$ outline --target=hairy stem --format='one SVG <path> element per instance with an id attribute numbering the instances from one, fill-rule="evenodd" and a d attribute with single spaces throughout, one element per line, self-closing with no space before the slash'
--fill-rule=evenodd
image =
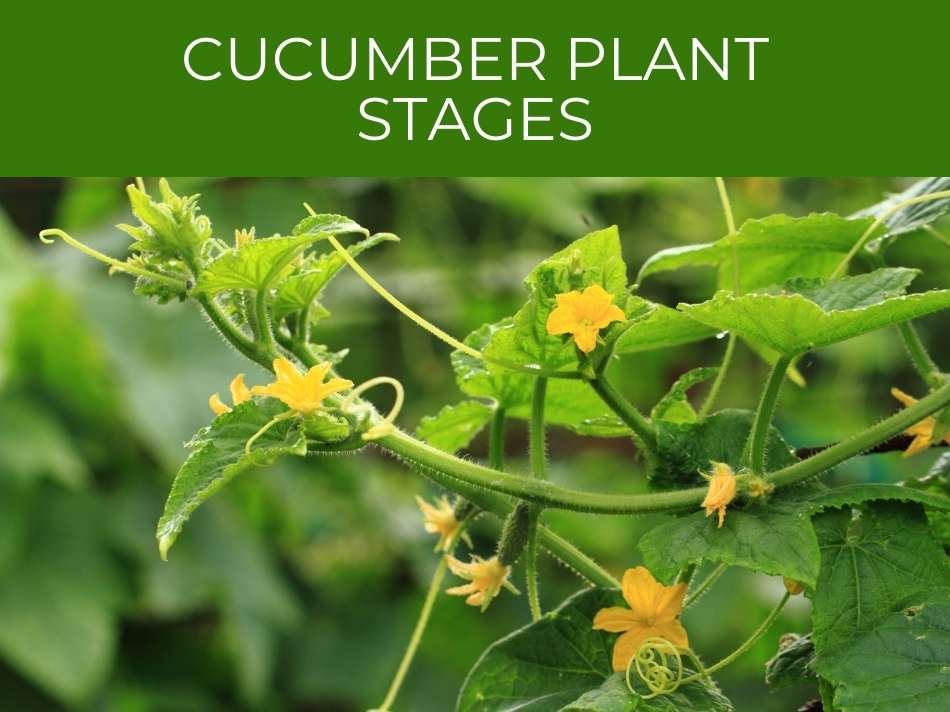
<path id="1" fill-rule="evenodd" d="M 213 298 L 203 294 L 194 294 L 194 298 L 214 326 L 228 342 L 232 344 L 240 353 L 268 370 L 272 368 L 271 362 L 276 355 L 273 348 L 268 349 L 255 342 L 240 330 L 220 308 Z"/>
<path id="2" fill-rule="evenodd" d="M 656 432 L 653 424 L 614 387 L 602 374 L 588 382 L 601 398 L 614 412 L 634 433 L 638 437 L 643 448 L 652 454 L 656 452 Z"/>
<path id="3" fill-rule="evenodd" d="M 458 492 L 463 486 L 468 491 L 485 491 L 512 496 L 550 508 L 605 514 L 633 514 L 676 511 L 700 506 L 708 490 L 704 487 L 637 495 L 588 492 L 561 487 L 549 482 L 501 472 L 454 456 L 433 448 L 399 430 L 376 441 L 383 448 L 422 468 L 429 477 L 448 489 Z M 855 456 L 896 435 L 950 404 L 950 384 L 946 384 L 919 401 L 870 427 L 820 452 L 813 457 L 768 474 L 766 479 L 778 488 L 811 478 Z M 743 483 L 748 477 L 739 474 L 738 480 Z"/>
<path id="4" fill-rule="evenodd" d="M 531 417 L 529 428 L 529 457 L 532 477 L 547 481 L 547 463 L 545 423 L 545 402 L 547 386 L 547 378 L 539 377 L 535 381 L 532 399 Z M 537 528 L 540 517 L 539 511 L 529 535 L 525 556 L 526 580 L 527 595 L 532 620 L 540 620 L 541 614 L 537 569 Z"/>
<path id="5" fill-rule="evenodd" d="M 786 355 L 777 359 L 770 373 L 761 397 L 747 445 L 750 466 L 753 473 L 758 474 L 765 473 L 765 460 L 767 439 L 777 399 L 789 365 L 792 359 Z"/>
<path id="6" fill-rule="evenodd" d="M 447 561 L 444 555 L 440 560 L 431 580 L 420 614 L 405 652 L 385 697 L 382 703 L 375 712 L 388 712 L 395 701 L 402 684 L 409 669 L 427 626 L 447 569 Z"/>
<path id="7" fill-rule="evenodd" d="M 499 405 L 494 411 L 491 422 L 489 436 L 489 464 L 491 468 L 500 471 L 504 471 L 505 446 L 506 410 Z"/>
<path id="8" fill-rule="evenodd" d="M 720 564 L 687 595 L 683 603 L 683 609 L 687 608 L 697 601 L 718 579 L 724 573 L 728 567 L 725 563 Z"/>
<path id="9" fill-rule="evenodd" d="M 734 334 L 730 333 L 728 337 L 725 351 L 717 373 L 707 396 L 700 409 L 698 414 L 700 419 L 706 417 L 710 411 L 716 400 L 723 384 L 732 360 L 736 344 L 737 338 Z"/>

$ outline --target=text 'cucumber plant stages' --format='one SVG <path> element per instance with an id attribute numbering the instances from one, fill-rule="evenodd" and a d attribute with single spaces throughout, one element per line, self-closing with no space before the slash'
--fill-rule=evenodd
<path id="1" fill-rule="evenodd" d="M 310 213 L 288 234 L 256 239 L 251 231 L 239 231 L 232 246 L 213 236 L 210 220 L 198 213 L 197 196 L 177 197 L 163 179 L 157 201 L 140 184 L 127 189 L 139 225 L 121 227 L 134 238 L 131 257 L 122 261 L 97 252 L 60 230 L 43 231 L 44 241 L 57 237 L 136 279 L 135 291 L 159 301 L 194 299 L 221 335 L 246 357 L 276 374 L 274 383 L 247 385 L 240 374 L 232 381 L 230 406 L 215 393 L 209 402 L 217 417 L 187 444 L 190 453 L 176 477 L 156 533 L 164 557 L 196 507 L 238 473 L 278 458 L 360 450 L 371 441 L 456 497 L 419 505 L 441 558 L 412 639 L 381 709 L 391 708 L 448 570 L 463 580 L 449 591 L 484 610 L 504 587 L 514 591 L 512 568 L 523 560 L 532 623 L 486 649 L 460 691 L 458 710 L 503 710 L 516 704 L 536 710 L 732 710 L 710 676 L 749 649 L 771 626 L 789 596 L 804 591 L 812 601 L 813 631 L 790 641 L 769 664 L 767 682 L 776 687 L 804 678 L 816 683 L 826 709 L 864 712 L 913 703 L 917 711 L 950 710 L 950 582 L 945 551 L 950 545 L 950 458 L 942 457 L 928 477 L 901 485 L 855 484 L 829 488 L 817 477 L 838 464 L 911 432 L 914 453 L 946 438 L 950 383 L 926 352 L 910 321 L 950 306 L 950 290 L 907 293 L 917 270 L 886 266 L 883 252 L 899 235 L 929 227 L 950 205 L 950 179 L 931 179 L 850 218 L 827 214 L 750 220 L 735 230 L 723 183 L 719 182 L 731 233 L 716 243 L 662 251 L 642 266 L 637 283 L 655 273 L 698 264 L 719 267 L 721 290 L 706 302 L 669 307 L 639 297 L 629 282 L 616 227 L 592 232 L 537 265 L 525 279 L 529 300 L 514 314 L 456 340 L 405 306 L 361 267 L 355 256 L 396 236 L 370 233 L 347 217 Z M 894 325 L 930 393 L 919 400 L 900 394 L 905 408 L 844 440 L 800 460 L 770 422 L 783 381 L 802 353 Z M 336 373 L 344 356 L 321 345 L 314 327 L 330 315 L 319 300 L 328 283 L 346 265 L 406 316 L 456 348 L 451 361 L 465 399 L 422 421 L 415 437 L 395 428 L 403 388 L 390 377 L 378 377 L 356 386 Z M 732 655 L 705 666 L 678 618 L 731 565 L 785 578 L 788 593 Z M 596 437 L 631 436 L 645 455 L 651 494 L 625 495 L 569 489 L 547 481 L 544 431 L 552 424 Z M 615 516 L 667 511 L 676 515 L 648 532 L 638 544 L 647 566 L 629 569 L 621 582 L 541 521 L 549 507 Z M 608 363 L 637 353 L 709 338 L 729 331 L 731 344 L 721 365 L 696 368 L 677 380 L 647 415 L 632 405 L 605 375 Z M 755 412 L 711 407 L 738 338 L 773 365 Z M 565 562 L 588 586 L 550 613 L 542 613 L 535 563 L 539 547 Z M 481 512 L 503 521 L 497 552 L 489 558 L 459 554 L 468 523 Z M 530 473 L 506 471 L 503 446 L 507 419 L 526 419 L 530 425 Z M 490 459 L 486 466 L 454 455 L 488 426 Z M 362 395 L 377 384 L 395 388 L 393 411 L 383 417 Z M 716 384 L 698 412 L 686 397 L 690 387 L 712 378 Z M 699 584 L 691 578 L 708 561 L 718 566 Z M 871 270 L 846 274 L 857 255 Z M 344 248 L 338 237 L 357 236 Z"/>

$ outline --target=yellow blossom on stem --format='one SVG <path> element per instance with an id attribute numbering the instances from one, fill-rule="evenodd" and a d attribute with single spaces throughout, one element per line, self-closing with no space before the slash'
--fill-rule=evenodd
<path id="1" fill-rule="evenodd" d="M 423 515 L 424 527 L 427 532 L 440 534 L 435 549 L 437 551 L 448 551 L 453 541 L 460 531 L 461 523 L 456 517 L 453 507 L 447 497 L 443 496 L 435 500 L 435 504 L 430 504 L 420 497 L 416 495 L 415 500 Z"/>
<path id="2" fill-rule="evenodd" d="M 451 556 L 447 556 L 446 560 L 451 573 L 468 581 L 469 583 L 447 589 L 446 593 L 452 595 L 467 596 L 465 603 L 474 606 L 479 606 L 483 612 L 500 591 L 503 586 L 515 594 L 519 592 L 508 579 L 512 567 L 503 565 L 496 556 L 486 560 L 477 556 L 473 556 L 471 562 L 467 563 L 458 560 Z"/>
<path id="3" fill-rule="evenodd" d="M 251 227 L 250 229 L 236 229 L 234 242 L 235 244 L 235 248 L 239 248 L 246 244 L 247 244 L 254 240 L 255 236 L 255 228 Z"/>
<path id="4" fill-rule="evenodd" d="M 928 449 L 934 444 L 934 433 L 936 426 L 936 417 L 928 416 L 916 424 L 905 430 L 905 434 L 910 435 L 913 439 L 903 456 L 908 457 Z M 910 406 L 918 402 L 917 399 L 896 388 L 891 388 L 891 394 L 906 407 Z M 950 432 L 942 438 L 945 443 L 950 444 Z"/>
<path id="5" fill-rule="evenodd" d="M 593 285 L 582 291 L 573 291 L 556 295 L 557 307 L 549 314 L 546 324 L 546 331 L 552 335 L 571 334 L 577 347 L 586 354 L 594 350 L 599 332 L 614 322 L 625 320 L 624 312 L 612 302 L 613 297 L 599 285 Z"/>
<path id="6" fill-rule="evenodd" d="M 593 623 L 593 629 L 623 634 L 614 643 L 612 662 L 614 671 L 623 672 L 644 641 L 651 638 L 661 638 L 680 648 L 688 648 L 688 636 L 678 617 L 683 609 L 683 602 L 688 586 L 682 583 L 671 586 L 661 585 L 644 566 L 626 570 L 622 580 L 622 594 L 629 608 L 619 607 L 604 608 L 596 613 Z"/>
<path id="7" fill-rule="evenodd" d="M 239 374 L 230 382 L 230 391 L 233 405 L 237 405 L 250 399 L 251 395 L 251 391 L 247 388 L 244 382 L 244 374 Z M 217 416 L 231 411 L 231 407 L 227 406 L 216 392 L 210 396 L 208 402 L 211 409 Z"/>
<path id="8" fill-rule="evenodd" d="M 706 476 L 709 483 L 707 494 L 701 506 L 705 508 L 707 517 L 718 511 L 718 527 L 723 526 L 727 507 L 735 497 L 737 488 L 735 476 L 731 467 L 727 463 L 712 462 L 713 468 L 713 475 Z"/>
<path id="9" fill-rule="evenodd" d="M 254 395 L 262 395 L 277 398 L 292 410 L 305 415 L 320 409 L 325 398 L 332 394 L 352 387 L 353 383 L 348 380 L 335 377 L 324 383 L 324 379 L 332 367 L 328 361 L 314 366 L 304 375 L 288 359 L 281 357 L 273 360 L 273 367 L 277 378 L 274 382 L 265 386 L 254 386 L 250 392 Z"/>

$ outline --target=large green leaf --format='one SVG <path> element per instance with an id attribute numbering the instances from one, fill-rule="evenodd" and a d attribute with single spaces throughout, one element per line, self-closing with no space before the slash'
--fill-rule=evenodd
<path id="1" fill-rule="evenodd" d="M 711 461 L 729 463 L 737 472 L 743 463 L 743 454 L 754 417 L 751 411 L 726 409 L 697 422 L 672 422 L 663 420 L 657 421 L 657 455 L 655 464 L 649 475 L 651 484 L 660 489 L 679 488 L 704 484 L 699 472 L 709 470 Z M 790 447 L 782 438 L 776 429 L 772 428 L 767 441 L 766 464 L 769 471 L 794 463 L 796 459 Z"/>
<path id="2" fill-rule="evenodd" d="M 289 314 L 306 308 L 317 298 L 326 286 L 347 263 L 336 250 L 312 259 L 297 272 L 281 282 L 275 292 L 271 308 L 273 319 L 278 322 Z M 399 241 L 397 236 L 387 233 L 378 233 L 347 247 L 349 254 L 355 257 L 366 250 L 388 241 Z"/>
<path id="3" fill-rule="evenodd" d="M 944 552 L 931 536 L 920 505 L 897 502 L 873 502 L 864 504 L 857 510 L 843 508 L 830 510 L 815 516 L 813 521 L 822 551 L 820 572 L 813 596 L 813 635 L 818 654 L 817 671 L 824 676 L 826 656 L 852 646 L 857 635 L 870 630 L 902 600 L 919 592 L 947 585 L 948 571 Z M 926 654 L 926 644 L 920 647 L 922 655 Z"/>
<path id="4" fill-rule="evenodd" d="M 218 416 L 210 426 L 199 431 L 188 445 L 192 451 L 177 473 L 155 533 L 163 558 L 194 510 L 209 497 L 236 475 L 253 466 L 267 464 L 284 455 L 305 455 L 307 451 L 306 437 L 298 426 L 298 419 L 288 419 L 276 423 L 257 439 L 250 453 L 244 452 L 247 441 L 276 416 L 285 411 L 284 406 L 274 399 L 249 400 L 235 407 L 231 412 Z"/>
<path id="5" fill-rule="evenodd" d="M 731 507 L 721 528 L 715 515 L 707 517 L 703 511 L 674 519 L 648 531 L 638 542 L 647 566 L 658 579 L 669 582 L 687 565 L 705 561 L 713 561 L 739 566 L 768 574 L 785 576 L 813 586 L 818 573 L 820 556 L 818 542 L 806 512 L 792 508 L 782 508 L 773 504 L 754 502 L 743 508 Z"/>
<path id="6" fill-rule="evenodd" d="M 592 630 L 593 618 L 601 608 L 625 604 L 618 590 L 593 589 L 581 592 L 566 600 L 559 608 L 533 623 L 496 642 L 485 651 L 470 672 L 459 695 L 457 712 L 497 712 L 519 710 L 526 712 L 615 712 L 635 709 L 646 711 L 702 710 L 708 712 L 728 712 L 733 706 L 715 688 L 698 681 L 681 686 L 674 694 L 647 701 L 635 700 L 621 680 L 612 672 L 611 655 L 612 641 L 616 636 Z"/>
<path id="7" fill-rule="evenodd" d="M 821 672 L 835 686 L 834 705 L 842 712 L 888 712 L 899 709 L 908 709 L 917 712 L 944 712 L 950 708 L 950 589 L 941 588 L 930 591 L 923 591 L 899 603 L 844 646 L 821 656 Z"/>
<path id="8" fill-rule="evenodd" d="M 823 277 L 829 275 L 872 222 L 870 218 L 851 220 L 827 212 L 800 218 L 777 215 L 745 222 L 734 237 L 740 265 L 740 292 L 746 292 L 781 283 L 793 277 Z M 652 274 L 692 266 L 719 266 L 718 284 L 721 289 L 733 289 L 733 236 L 727 236 L 713 243 L 693 245 L 663 250 L 647 260 L 637 277 L 638 284 Z"/>
<path id="9" fill-rule="evenodd" d="M 199 277 L 195 290 L 211 295 L 227 290 L 252 289 L 265 289 L 290 271 L 293 260 L 298 257 L 309 244 L 327 235 L 325 233 L 289 237 L 279 236 L 256 239 L 223 253 L 206 268 Z"/>
<path id="10" fill-rule="evenodd" d="M 317 214 L 305 217 L 292 229 L 292 236 L 299 236 L 308 235 L 317 236 L 325 234 L 341 235 L 351 233 L 360 233 L 369 238 L 369 231 L 346 216 L 335 214 Z"/>
<path id="11" fill-rule="evenodd" d="M 715 336 L 716 330 L 698 322 L 678 311 L 662 305 L 652 303 L 642 300 L 642 305 L 648 310 L 643 314 L 635 318 L 625 326 L 621 334 L 616 340 L 613 351 L 617 354 L 626 354 L 671 347 L 706 339 Z"/>
<path id="12" fill-rule="evenodd" d="M 889 298 L 854 308 L 827 310 L 807 296 L 793 292 L 778 294 L 755 293 L 736 297 L 729 292 L 721 291 L 708 301 L 694 305 L 682 304 L 678 307 L 693 319 L 715 328 L 731 332 L 751 342 L 764 345 L 782 354 L 791 356 L 859 336 L 863 334 L 950 307 L 950 290 L 937 290 Z M 846 303 L 849 298 L 856 301 L 861 294 L 865 303 L 869 298 L 866 292 L 868 278 L 879 278 L 893 284 L 888 270 L 880 270 L 869 275 L 843 278 L 829 282 L 820 289 L 813 285 L 811 295 L 831 302 Z"/>
<path id="13" fill-rule="evenodd" d="M 945 198 L 911 205 L 899 209 L 884 220 L 886 235 L 882 239 L 887 240 L 919 229 L 942 217 L 950 207 L 950 199 Z M 868 217 L 879 218 L 903 202 L 930 193 L 950 190 L 950 177 L 930 177 L 918 181 L 901 193 L 891 195 L 884 200 L 857 213 L 852 217 L 859 218 Z"/>
<path id="14" fill-rule="evenodd" d="M 435 415 L 423 418 L 416 430 L 416 436 L 424 440 L 430 445 L 448 452 L 455 452 L 468 446 L 493 416 L 494 408 L 481 401 L 473 400 L 466 400 L 457 404 L 446 406 Z"/>

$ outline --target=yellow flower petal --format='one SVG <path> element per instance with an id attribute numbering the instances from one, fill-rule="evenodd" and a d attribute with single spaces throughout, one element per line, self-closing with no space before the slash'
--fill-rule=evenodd
<path id="1" fill-rule="evenodd" d="M 280 357 L 273 360 L 273 368 L 278 380 L 283 381 L 294 382 L 299 380 L 303 377 L 292 362 L 285 358 Z"/>
<path id="2" fill-rule="evenodd" d="M 593 629 L 598 630 L 603 630 L 614 633 L 624 632 L 637 624 L 637 618 L 630 609 L 619 607 L 612 607 L 599 610 L 595 616 L 593 623 Z"/>
<path id="3" fill-rule="evenodd" d="M 596 348 L 597 338 L 597 330 L 592 328 L 583 328 L 574 331 L 574 340 L 577 347 L 584 353 L 589 353 Z"/>
<path id="4" fill-rule="evenodd" d="M 617 672 L 624 672 L 637 651 L 645 640 L 653 636 L 653 628 L 637 624 L 619 637 L 614 644 L 612 659 L 613 670 Z"/>
<path id="5" fill-rule="evenodd" d="M 210 409 L 218 416 L 231 411 L 231 408 L 226 405 L 221 399 L 219 393 L 214 393 L 209 397 L 208 402 Z"/>
<path id="6" fill-rule="evenodd" d="M 250 399 L 251 395 L 250 391 L 245 384 L 244 379 L 244 373 L 235 376 L 230 385 L 230 391 L 232 398 L 232 402 L 236 405 L 245 402 Z"/>
<path id="7" fill-rule="evenodd" d="M 890 391 L 893 397 L 903 404 L 906 408 L 918 402 L 917 399 L 909 395 L 894 386 Z"/>
<path id="8" fill-rule="evenodd" d="M 736 493 L 736 479 L 731 467 L 725 463 L 713 462 L 713 474 L 708 478 L 709 482 L 707 493 L 701 505 L 705 508 L 707 517 L 718 511 L 718 527 L 721 527 L 724 522 L 727 506 L 734 500 Z"/>

